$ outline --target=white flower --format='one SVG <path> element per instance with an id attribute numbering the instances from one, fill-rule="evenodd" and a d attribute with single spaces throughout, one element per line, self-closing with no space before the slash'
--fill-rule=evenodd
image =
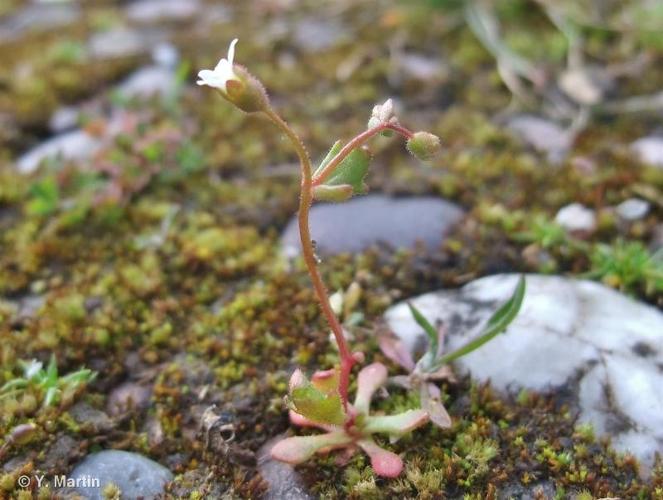
<path id="1" fill-rule="evenodd" d="M 205 69 L 200 71 L 198 74 L 199 79 L 197 82 L 198 85 L 207 85 L 219 89 L 225 94 L 227 94 L 227 84 L 229 80 L 241 81 L 237 74 L 233 71 L 233 63 L 235 48 L 238 39 L 234 39 L 230 44 L 227 59 L 222 58 L 216 66 L 213 71 Z"/>

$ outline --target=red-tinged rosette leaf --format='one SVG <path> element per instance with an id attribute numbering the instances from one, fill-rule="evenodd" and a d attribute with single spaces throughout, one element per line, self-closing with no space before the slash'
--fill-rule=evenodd
<path id="1" fill-rule="evenodd" d="M 352 438 L 342 431 L 323 434 L 307 436 L 297 436 L 284 439 L 275 444 L 271 449 L 270 454 L 274 459 L 295 465 L 302 463 L 310 458 L 317 452 L 322 452 L 329 451 L 333 449 L 346 446 L 352 443 Z"/>
<path id="2" fill-rule="evenodd" d="M 356 442 L 369 456 L 371 460 L 371 465 L 376 474 L 383 477 L 395 478 L 400 475 L 403 469 L 403 463 L 400 457 L 394 453 L 384 449 L 379 446 L 371 439 L 364 439 Z"/>
<path id="3" fill-rule="evenodd" d="M 338 367 L 323 371 L 317 371 L 312 375 L 311 383 L 315 388 L 326 394 L 333 394 L 338 393 L 340 378 L 340 371 Z"/>
<path id="4" fill-rule="evenodd" d="M 391 331 L 384 331 L 379 333 L 377 338 L 380 349 L 385 356 L 409 372 L 412 372 L 415 368 L 415 363 L 410 352 L 401 340 Z"/>
<path id="5" fill-rule="evenodd" d="M 357 391 L 354 406 L 358 412 L 368 415 L 372 396 L 376 390 L 384 385 L 387 380 L 387 369 L 382 363 L 374 363 L 363 368 L 358 374 Z"/>
<path id="6" fill-rule="evenodd" d="M 451 427 L 451 418 L 439 398 L 439 390 L 435 385 L 427 383 L 422 383 L 420 390 L 420 396 L 422 409 L 427 412 L 432 423 L 440 428 L 445 429 Z"/>
<path id="7" fill-rule="evenodd" d="M 428 421 L 429 417 L 428 413 L 420 408 L 416 410 L 409 410 L 400 414 L 384 416 L 370 416 L 365 419 L 365 424 L 363 428 L 364 433 L 368 434 L 379 433 L 383 433 L 387 434 L 391 437 L 397 438 L 423 425 Z"/>

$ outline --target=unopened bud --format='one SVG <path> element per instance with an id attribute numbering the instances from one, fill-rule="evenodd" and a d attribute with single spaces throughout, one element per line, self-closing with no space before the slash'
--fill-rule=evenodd
<path id="1" fill-rule="evenodd" d="M 441 150 L 440 138 L 435 135 L 424 131 L 418 131 L 407 142 L 407 148 L 410 153 L 421 161 L 429 161 L 435 158 Z"/>
<path id="2" fill-rule="evenodd" d="M 398 121 L 394 114 L 394 108 L 392 99 L 388 99 L 382 104 L 375 105 L 373 109 L 367 125 L 368 129 L 374 128 L 383 124 L 392 123 L 398 123 Z M 391 135 L 391 131 L 386 130 L 381 133 L 386 136 Z"/>

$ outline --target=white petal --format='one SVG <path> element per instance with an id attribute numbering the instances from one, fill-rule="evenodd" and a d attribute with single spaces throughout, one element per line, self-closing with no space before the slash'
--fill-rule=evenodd
<path id="1" fill-rule="evenodd" d="M 227 59 L 223 58 L 219 60 L 219 61 L 215 67 L 214 70 L 215 72 L 220 71 L 220 69 L 224 67 L 228 63 Z"/>
<path id="2" fill-rule="evenodd" d="M 214 87 L 219 88 L 225 91 L 225 80 L 219 76 L 216 72 L 209 70 L 203 70 L 198 73 L 198 77 L 201 79 L 196 83 L 199 85 L 208 85 Z"/>
<path id="3" fill-rule="evenodd" d="M 235 46 L 238 41 L 238 38 L 235 38 L 231 43 L 229 47 L 228 56 L 228 61 L 231 67 L 232 67 L 233 62 L 234 60 Z"/>

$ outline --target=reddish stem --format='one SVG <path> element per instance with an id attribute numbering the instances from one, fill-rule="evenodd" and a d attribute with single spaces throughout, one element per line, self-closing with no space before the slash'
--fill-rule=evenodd
<path id="1" fill-rule="evenodd" d="M 309 213 L 312 202 L 312 169 L 310 159 L 302 142 L 298 136 L 282 118 L 271 109 L 265 112 L 269 118 L 282 130 L 292 143 L 300 159 L 301 177 L 300 204 L 298 214 L 298 221 L 303 258 L 309 272 L 316 295 L 323 313 L 333 332 L 340 353 L 340 369 L 339 392 L 345 411 L 348 407 L 348 389 L 351 370 L 356 361 L 351 353 L 339 322 L 331 307 L 325 286 L 318 269 L 311 238 L 309 224 Z"/>
<path id="2" fill-rule="evenodd" d="M 313 187 L 320 185 L 353 150 L 363 145 L 372 137 L 386 129 L 392 130 L 398 133 L 408 140 L 414 135 L 410 130 L 397 124 L 381 123 L 381 124 L 367 130 L 358 135 L 348 142 L 329 162 L 320 173 L 314 176 L 312 183 Z"/>

